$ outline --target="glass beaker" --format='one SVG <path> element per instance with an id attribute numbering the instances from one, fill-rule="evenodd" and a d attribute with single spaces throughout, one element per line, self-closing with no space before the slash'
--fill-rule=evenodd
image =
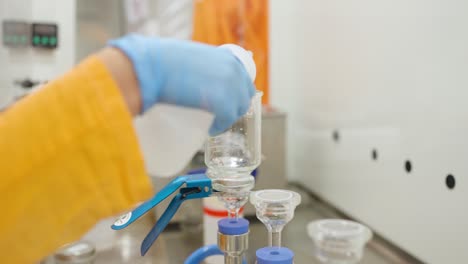
<path id="1" fill-rule="evenodd" d="M 359 223 L 351 221 L 339 219 L 327 219 L 323 220 L 320 220 L 309 223 L 307 227 L 309 236 L 312 238 L 314 247 L 314 255 L 321 263 L 342 264 L 350 264 L 357 263 L 361 260 L 366 243 L 372 238 L 372 231 L 365 226 Z"/>
<path id="2" fill-rule="evenodd" d="M 257 91 L 251 101 L 251 105 L 247 113 L 222 134 L 209 138 L 205 147 L 205 162 L 208 168 L 207 174 L 212 180 L 212 185 L 214 190 L 218 191 L 217 196 L 224 202 L 230 217 L 237 217 L 240 209 L 247 201 L 249 193 L 254 185 L 254 179 L 251 172 L 259 166 L 261 161 L 261 121 L 262 115 L 261 98 L 263 94 L 261 91 Z"/>

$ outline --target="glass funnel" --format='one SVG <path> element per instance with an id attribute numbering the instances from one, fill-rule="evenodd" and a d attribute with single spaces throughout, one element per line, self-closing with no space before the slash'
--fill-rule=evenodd
<path id="1" fill-rule="evenodd" d="M 268 190 L 263 190 L 252 192 L 250 196 L 250 202 L 255 206 L 257 218 L 266 225 L 269 235 L 269 240 L 268 247 L 281 247 L 281 232 L 283 228 L 294 216 L 294 210 L 301 203 L 301 198 L 299 194 L 292 191 L 276 189 L 272 189 Z"/>
<path id="2" fill-rule="evenodd" d="M 246 114 L 222 134 L 209 138 L 205 147 L 205 163 L 208 168 L 207 176 L 212 179 L 212 185 L 214 190 L 218 191 L 217 195 L 225 204 L 231 217 L 233 216 L 237 217 L 239 209 L 247 202 L 249 193 L 254 185 L 254 179 L 251 172 L 259 166 L 261 161 L 261 98 L 263 94 L 261 91 L 257 91 L 251 101 L 250 107 Z"/>
<path id="3" fill-rule="evenodd" d="M 370 229 L 363 225 L 352 221 L 337 219 L 326 219 L 324 220 L 320 220 L 309 223 L 307 227 L 309 236 L 312 238 L 314 247 L 314 254 L 321 263 L 342 264 L 347 264 L 358 263 L 362 258 L 364 247 L 368 241 L 372 238 L 372 233 Z"/>

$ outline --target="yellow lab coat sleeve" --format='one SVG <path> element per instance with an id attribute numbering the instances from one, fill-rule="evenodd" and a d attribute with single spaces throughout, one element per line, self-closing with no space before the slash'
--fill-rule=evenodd
<path id="1" fill-rule="evenodd" d="M 62 245 L 77 240 L 102 218 L 118 214 L 129 209 L 138 202 L 150 197 L 152 190 L 150 181 L 145 172 L 142 157 L 132 123 L 131 116 L 116 84 L 104 64 L 96 57 L 90 57 L 65 75 L 53 81 L 19 101 L 0 115 L 0 205 L 2 213 L 0 217 L 0 250 L 1 262 L 14 264 L 35 263 Z"/>

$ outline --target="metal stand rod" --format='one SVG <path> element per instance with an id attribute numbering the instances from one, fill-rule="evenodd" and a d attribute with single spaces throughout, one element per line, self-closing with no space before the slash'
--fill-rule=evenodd
<path id="1" fill-rule="evenodd" d="M 225 264 L 242 264 L 242 260 L 244 252 L 248 249 L 248 232 L 241 235 L 225 235 L 221 233 L 218 233 L 218 245 L 221 251 L 223 251 L 225 256 Z"/>
<path id="2" fill-rule="evenodd" d="M 243 259 L 242 255 L 239 255 L 225 254 L 225 259 L 224 263 L 227 264 L 242 264 L 242 259 Z"/>

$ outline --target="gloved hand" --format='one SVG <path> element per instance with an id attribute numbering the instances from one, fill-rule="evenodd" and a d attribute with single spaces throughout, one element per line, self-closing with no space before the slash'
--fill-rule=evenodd
<path id="1" fill-rule="evenodd" d="M 109 44 L 123 51 L 132 62 L 139 84 L 143 103 L 143 113 L 156 103 L 163 102 L 182 106 L 202 109 L 213 113 L 215 118 L 210 131 L 211 136 L 217 134 L 228 128 L 240 117 L 247 112 L 251 99 L 255 93 L 255 88 L 242 63 L 228 50 L 194 42 L 146 37 L 137 35 L 130 35 L 110 41 Z"/>

